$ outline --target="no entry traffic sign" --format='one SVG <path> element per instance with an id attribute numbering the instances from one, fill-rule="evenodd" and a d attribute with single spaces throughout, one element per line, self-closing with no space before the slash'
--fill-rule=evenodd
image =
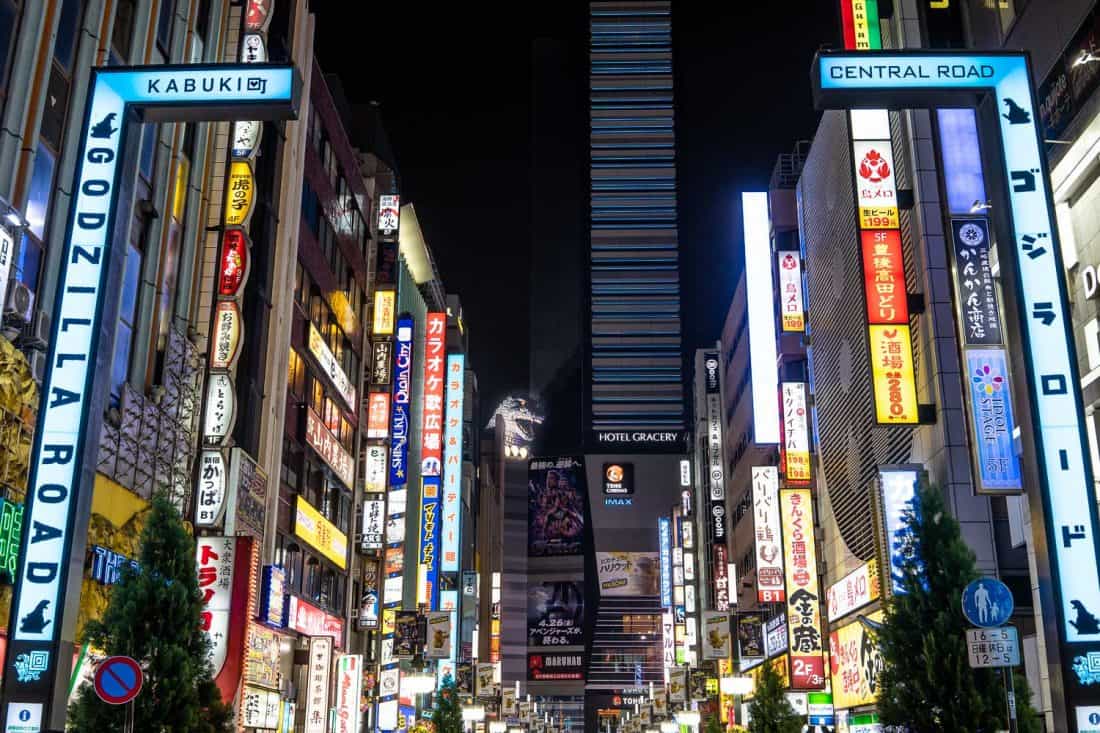
<path id="1" fill-rule="evenodd" d="M 143 676 L 141 668 L 134 659 L 123 656 L 114 656 L 108 658 L 101 663 L 94 674 L 94 688 L 97 695 L 100 699 L 109 704 L 116 705 L 124 704 L 134 699 L 138 694 L 142 686 Z"/>

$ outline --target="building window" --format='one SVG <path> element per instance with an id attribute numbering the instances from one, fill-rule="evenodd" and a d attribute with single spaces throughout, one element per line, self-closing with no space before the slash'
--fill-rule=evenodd
<path id="1" fill-rule="evenodd" d="M 116 328 L 114 350 L 111 371 L 111 392 L 112 402 L 117 403 L 120 399 L 123 385 L 128 377 L 130 357 L 133 345 L 134 327 L 143 258 L 143 253 L 131 243 L 127 252 L 119 312 L 119 320 Z"/>
<path id="2" fill-rule="evenodd" d="M 175 5 L 175 0 L 161 0 L 156 30 L 156 41 L 158 48 L 166 57 L 170 56 L 170 46 Z"/>
<path id="3" fill-rule="evenodd" d="M 74 62 L 81 18 L 82 18 L 83 4 L 82 0 L 64 0 L 59 21 L 54 51 L 54 58 L 62 68 L 71 73 L 73 62 Z"/>
<path id="4" fill-rule="evenodd" d="M 300 397 L 304 394 L 305 371 L 303 359 L 293 348 L 289 352 L 288 375 L 288 389 L 293 396 Z"/>
<path id="5" fill-rule="evenodd" d="M 8 88 L 8 79 L 13 51 L 16 44 L 17 31 L 21 13 L 22 2 L 18 0 L 0 0 L 0 103 L 5 99 Z M 0 111 L 4 106 L 0 104 Z"/>
<path id="6" fill-rule="evenodd" d="M 135 27 L 135 21 L 137 0 L 119 0 L 115 14 L 115 18 L 111 36 L 111 65 L 118 65 L 129 63 L 132 50 L 132 44 Z"/>

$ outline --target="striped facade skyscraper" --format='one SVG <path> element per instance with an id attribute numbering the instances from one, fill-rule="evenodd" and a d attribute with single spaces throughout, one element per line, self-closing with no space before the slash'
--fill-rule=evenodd
<path id="1" fill-rule="evenodd" d="M 590 329 L 591 427 L 593 431 L 680 430 L 686 428 L 683 382 L 679 256 L 676 205 L 676 182 L 672 60 L 671 11 L 670 2 L 597 2 L 590 5 Z"/>

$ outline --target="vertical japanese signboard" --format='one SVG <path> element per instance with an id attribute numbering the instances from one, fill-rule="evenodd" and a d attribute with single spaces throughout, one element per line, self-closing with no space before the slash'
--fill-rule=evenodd
<path id="1" fill-rule="evenodd" d="M 762 603 L 775 603 L 784 602 L 786 598 L 784 587 L 784 561 L 781 542 L 781 524 L 778 491 L 778 470 L 774 467 L 758 467 L 752 467 L 752 498 L 753 502 L 758 601 Z"/>
<path id="2" fill-rule="evenodd" d="M 780 492 L 781 513 L 783 520 L 783 541 L 786 569 L 787 603 L 791 684 L 794 689 L 823 689 L 825 680 L 821 615 L 820 608 L 821 602 L 817 569 L 812 497 L 809 489 L 785 489 Z"/>
<path id="3" fill-rule="evenodd" d="M 305 733 L 328 733 L 329 700 L 329 688 L 330 670 L 333 642 L 332 638 L 320 636 L 309 639 L 306 699 Z"/>
<path id="4" fill-rule="evenodd" d="M 851 145 L 854 183 L 857 202 L 857 219 L 860 229 L 873 392 L 877 422 L 881 424 L 917 424 L 918 418 L 914 360 L 906 300 L 907 294 L 900 240 L 897 189 L 895 179 L 896 164 L 890 136 L 888 111 L 882 110 L 861 110 L 850 112 Z"/>
<path id="5" fill-rule="evenodd" d="M 438 608 L 438 577 L 440 566 L 439 550 L 441 529 L 440 512 L 441 506 L 444 404 L 444 392 L 446 380 L 446 313 L 432 312 L 426 316 L 424 386 L 421 439 L 421 463 L 422 489 L 417 596 L 418 603 L 427 605 L 433 610 Z"/>
<path id="6" fill-rule="evenodd" d="M 442 522 L 442 559 L 441 568 L 443 572 L 457 572 L 459 568 L 462 495 L 463 425 L 465 378 L 465 356 L 461 354 L 449 354 L 447 359 L 446 400 L 445 416 Z"/>
<path id="7" fill-rule="evenodd" d="M 983 218 L 955 217 L 951 219 L 954 281 L 965 367 L 966 395 L 972 430 L 972 443 L 976 466 L 977 490 L 984 493 L 1013 493 L 1023 490 L 1022 474 L 1013 436 L 1015 424 L 1012 402 L 1012 390 L 995 282 L 990 263 L 991 240 L 988 222 Z"/>
<path id="8" fill-rule="evenodd" d="M 798 253 L 787 251 L 777 253 L 781 328 L 783 332 L 803 332 L 805 328 L 805 314 L 803 301 L 801 263 Z"/>
<path id="9" fill-rule="evenodd" d="M 670 518 L 662 516 L 658 518 L 660 572 L 661 574 L 660 583 L 661 605 L 666 609 L 672 606 L 673 593 L 672 588 L 672 576 L 671 523 Z"/>
<path id="10" fill-rule="evenodd" d="M 811 470 L 806 385 L 800 382 L 783 382 L 781 393 L 783 418 L 784 448 L 782 455 L 787 485 L 804 485 L 810 483 L 812 476 Z"/>

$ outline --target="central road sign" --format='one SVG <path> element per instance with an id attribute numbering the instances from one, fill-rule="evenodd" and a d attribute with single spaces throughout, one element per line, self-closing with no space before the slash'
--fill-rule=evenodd
<path id="1" fill-rule="evenodd" d="M 98 697 L 105 702 L 112 705 L 120 705 L 131 701 L 137 696 L 141 689 L 143 681 L 143 673 L 137 662 L 133 658 L 122 656 L 114 656 L 106 659 L 98 667 L 94 676 L 94 689 Z"/>

